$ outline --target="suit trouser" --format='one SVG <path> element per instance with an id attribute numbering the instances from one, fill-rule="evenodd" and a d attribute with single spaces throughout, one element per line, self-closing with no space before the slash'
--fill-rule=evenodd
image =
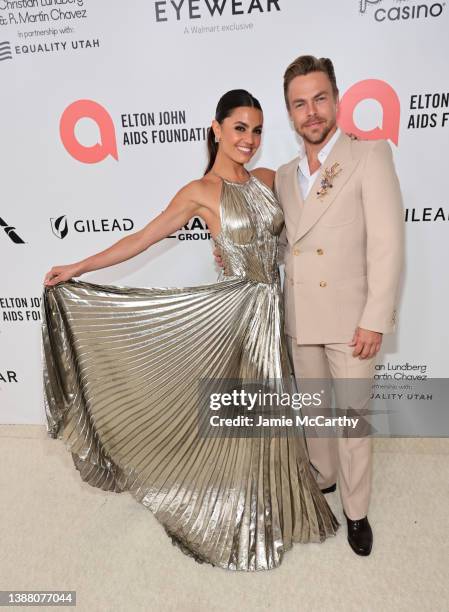
<path id="1" fill-rule="evenodd" d="M 357 520 L 367 515 L 371 490 L 372 474 L 372 440 L 369 436 L 355 437 L 348 435 L 342 435 L 330 437 L 321 437 L 318 431 L 309 431 L 309 436 L 306 427 L 306 438 L 310 461 L 316 473 L 317 482 L 322 490 L 338 481 L 341 500 L 346 514 L 351 520 Z M 353 348 L 344 344 L 298 345 L 293 337 L 287 336 L 288 349 L 300 390 L 307 391 L 307 380 L 316 379 L 326 379 L 330 387 L 333 379 L 337 406 L 344 410 L 350 407 L 361 415 L 369 409 L 371 387 L 376 357 L 362 359 L 352 356 Z M 317 412 L 303 407 L 302 412 L 311 416 Z M 350 380 L 345 386 L 344 379 L 364 379 L 353 385 Z M 320 408 L 319 413 L 324 413 Z"/>

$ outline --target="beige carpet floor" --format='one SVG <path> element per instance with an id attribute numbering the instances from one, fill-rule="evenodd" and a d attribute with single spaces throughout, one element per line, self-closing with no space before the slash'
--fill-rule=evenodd
<path id="1" fill-rule="evenodd" d="M 365 558 L 356 556 L 348 546 L 338 492 L 327 497 L 342 526 L 337 536 L 321 544 L 296 545 L 285 556 L 282 566 L 272 571 L 252 573 L 231 572 L 197 563 L 174 547 L 153 515 L 128 494 L 107 493 L 83 483 L 61 441 L 47 438 L 44 426 L 0 425 L 0 551 L 0 590 L 77 590 L 77 608 L 37 608 L 42 609 L 74 609 L 87 612 L 188 611 L 278 611 L 363 612 L 416 611 L 443 612 L 449 609 L 449 439 L 400 439 L 375 441 L 373 493 L 370 516 L 375 538 L 372 555 Z"/>

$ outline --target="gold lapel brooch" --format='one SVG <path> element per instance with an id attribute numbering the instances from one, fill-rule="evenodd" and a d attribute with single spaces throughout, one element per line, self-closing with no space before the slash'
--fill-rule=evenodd
<path id="1" fill-rule="evenodd" d="M 325 168 L 323 174 L 321 178 L 320 183 L 321 189 L 317 192 L 317 196 L 320 198 L 328 193 L 328 189 L 333 187 L 333 181 L 336 177 L 342 170 L 339 163 L 335 162 L 330 168 Z"/>

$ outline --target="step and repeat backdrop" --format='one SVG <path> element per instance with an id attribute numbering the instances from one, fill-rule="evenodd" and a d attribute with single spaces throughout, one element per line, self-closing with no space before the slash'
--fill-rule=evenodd
<path id="1" fill-rule="evenodd" d="M 69 264 L 101 250 L 149 222 L 186 182 L 203 175 L 206 162 L 206 137 L 219 97 L 229 89 L 246 88 L 262 102 L 265 120 L 262 148 L 252 164 L 276 168 L 298 154 L 298 140 L 290 125 L 283 98 L 282 79 L 286 66 L 301 53 L 330 57 L 334 62 L 341 99 L 340 127 L 368 139 L 387 138 L 391 143 L 404 198 L 407 260 L 402 286 L 397 335 L 386 338 L 376 375 L 384 380 L 411 380 L 420 377 L 447 377 L 447 332 L 449 216 L 447 154 L 449 140 L 448 9 L 446 2 L 400 0 L 131 0 L 0 0 L 0 255 L 2 268 L 0 291 L 0 423 L 44 423 L 41 371 L 40 314 L 43 275 L 54 265 Z M 178 231 L 131 261 L 79 277 L 92 282 L 125 286 L 186 286 L 216 281 L 218 270 L 213 262 L 211 236 L 203 220 L 196 217 Z"/>

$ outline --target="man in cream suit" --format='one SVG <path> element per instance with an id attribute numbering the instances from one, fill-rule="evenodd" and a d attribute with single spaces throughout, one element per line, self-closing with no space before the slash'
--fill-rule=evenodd
<path id="1" fill-rule="evenodd" d="M 376 356 L 381 346 L 383 334 L 392 332 L 395 328 L 397 291 L 403 260 L 403 218 L 400 188 L 394 167 L 390 145 L 386 140 L 364 141 L 341 132 L 337 125 L 338 93 L 332 61 L 303 55 L 290 64 L 284 75 L 284 94 L 290 118 L 304 145 L 300 155 L 277 170 L 275 181 L 275 189 L 285 216 L 285 227 L 282 239 L 285 268 L 285 330 L 296 377 L 303 386 L 312 379 L 333 379 L 335 383 L 350 379 L 367 380 L 362 394 L 348 383 L 346 391 L 338 384 L 334 384 L 338 409 L 352 409 L 362 414 L 368 409 Z M 320 437 L 306 432 L 310 459 L 320 488 L 326 493 L 335 491 L 337 481 L 348 528 L 348 541 L 356 554 L 369 555 L 372 547 L 372 531 L 367 518 L 372 476 L 372 439 L 365 436 Z"/>

